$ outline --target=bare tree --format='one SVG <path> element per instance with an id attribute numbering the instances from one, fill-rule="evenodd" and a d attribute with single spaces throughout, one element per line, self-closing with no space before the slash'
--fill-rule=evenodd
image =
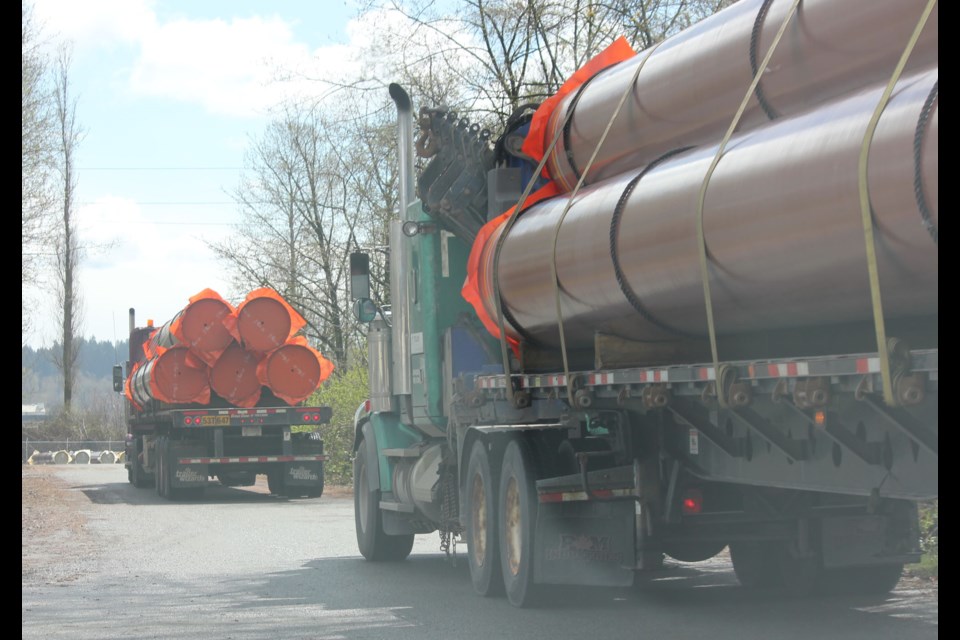
<path id="1" fill-rule="evenodd" d="M 383 42 L 406 43 L 391 49 L 400 57 L 400 72 L 418 79 L 426 86 L 457 87 L 438 100 L 428 92 L 422 95 L 427 104 L 455 106 L 492 129 L 500 129 L 510 115 L 522 105 L 539 102 L 554 93 L 574 71 L 620 36 L 625 37 L 638 52 L 731 4 L 732 0 L 468 0 L 457 4 L 456 13 L 447 12 L 448 6 L 428 0 L 392 0 L 390 6 L 408 18 L 417 34 L 379 34 Z"/>
<path id="2" fill-rule="evenodd" d="M 51 180 L 51 164 L 56 145 L 53 95 L 48 85 L 49 62 L 43 50 L 40 33 L 33 20 L 32 8 L 22 3 L 22 255 L 22 343 L 32 331 L 32 314 L 36 306 L 30 294 L 30 285 L 36 283 L 40 274 L 45 243 L 50 239 L 54 222 L 51 215 L 55 200 L 55 192 Z"/>
<path id="3" fill-rule="evenodd" d="M 343 371 L 354 345 L 363 344 L 351 315 L 347 289 L 348 253 L 354 248 L 375 249 L 387 245 L 388 220 L 398 214 L 395 109 L 386 97 L 385 79 L 405 84 L 420 104 L 449 106 L 498 131 L 517 107 L 549 97 L 583 63 L 622 34 L 640 49 L 712 12 L 730 0 L 467 0 L 455 5 L 457 13 L 444 13 L 450 6 L 425 0 L 391 0 L 389 7 L 407 18 L 403 28 L 390 30 L 391 20 L 381 21 L 366 56 L 361 76 L 353 79 L 316 78 L 327 86 L 326 100 L 290 102 L 250 150 L 246 176 L 234 195 L 245 220 L 234 237 L 212 248 L 231 265 L 239 287 L 271 286 L 281 292 L 308 321 L 308 335 Z M 374 296 L 385 291 L 386 268 L 383 252 L 373 251 Z M 382 10 L 371 2 L 367 9 Z"/>
<path id="4" fill-rule="evenodd" d="M 307 320 L 307 338 L 341 369 L 347 367 L 349 346 L 357 343 L 348 294 L 348 253 L 358 246 L 385 244 L 385 212 L 395 207 L 392 146 L 383 144 L 366 118 L 317 105 L 294 103 L 288 105 L 248 152 L 246 175 L 233 196 L 241 209 L 244 221 L 234 238 L 212 245 L 217 254 L 231 265 L 236 285 L 241 288 L 269 286 L 281 293 Z"/>
<path id="5" fill-rule="evenodd" d="M 82 322 L 82 304 L 77 277 L 81 254 L 74 204 L 76 180 L 74 168 L 74 155 L 83 134 L 76 121 L 76 102 L 70 91 L 69 73 L 70 63 L 70 51 L 68 46 L 61 44 L 58 53 L 55 82 L 55 94 L 56 122 L 58 129 L 56 166 L 62 197 L 61 206 L 58 211 L 58 232 L 55 249 L 55 263 L 57 294 L 57 308 L 61 330 L 61 351 L 56 357 L 56 364 L 63 374 L 63 396 L 64 410 L 69 413 L 72 401 L 75 367 L 79 352 L 79 335 Z"/>

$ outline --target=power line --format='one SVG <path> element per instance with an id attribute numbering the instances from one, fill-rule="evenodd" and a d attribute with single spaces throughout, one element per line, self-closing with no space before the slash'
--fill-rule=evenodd
<path id="1" fill-rule="evenodd" d="M 78 167 L 77 170 L 82 171 L 243 171 L 244 167 Z"/>
<path id="2" fill-rule="evenodd" d="M 214 206 L 237 205 L 237 203 L 232 201 L 179 201 L 152 201 L 146 202 L 136 201 L 132 201 L 133 204 L 140 206 Z M 76 204 L 86 206 L 104 203 L 101 201 L 81 201 Z M 268 204 L 263 202 L 249 204 Z"/>

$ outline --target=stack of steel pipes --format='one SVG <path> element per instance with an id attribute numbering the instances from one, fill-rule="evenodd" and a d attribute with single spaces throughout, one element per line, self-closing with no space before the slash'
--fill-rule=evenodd
<path id="1" fill-rule="evenodd" d="M 275 290 L 263 288 L 250 292 L 239 306 L 235 307 L 209 288 L 189 299 L 190 303 L 173 318 L 152 334 L 144 345 L 147 360 L 128 376 L 128 397 L 140 407 L 153 399 L 168 404 L 209 404 L 214 395 L 235 406 L 250 407 L 258 403 L 265 388 L 276 397 L 292 405 L 301 402 L 314 392 L 333 370 L 333 365 L 309 345 L 298 333 L 306 323 L 303 319 Z"/>
<path id="2" fill-rule="evenodd" d="M 559 139 L 546 167 L 560 194 L 527 207 L 506 233 L 505 217 L 489 222 L 472 249 L 471 264 L 476 265 L 463 292 L 483 316 L 495 318 L 497 290 L 510 338 L 552 346 L 560 344 L 560 317 L 567 347 L 590 347 L 597 332 L 643 343 L 705 337 L 709 330 L 704 278 L 708 279 L 715 329 L 720 335 L 870 321 L 874 317 L 860 185 L 861 154 L 865 148 L 866 182 L 883 313 L 889 317 L 936 316 L 938 300 L 938 12 L 923 0 L 804 0 L 787 22 L 789 0 L 743 0 L 652 48 L 603 69 L 584 84 L 541 106 L 523 150 L 541 159 L 554 138 Z M 923 15 L 928 17 L 870 137 L 872 118 Z M 748 89 L 783 22 L 787 26 L 753 93 Z M 750 98 L 734 133 L 719 151 L 743 98 Z M 570 193 L 584 174 L 582 189 L 571 198 Z"/>

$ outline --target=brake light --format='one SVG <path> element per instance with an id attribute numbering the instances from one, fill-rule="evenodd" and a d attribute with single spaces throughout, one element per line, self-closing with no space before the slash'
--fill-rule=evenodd
<path id="1" fill-rule="evenodd" d="M 691 488 L 692 489 L 687 489 L 682 498 L 682 508 L 684 513 L 689 515 L 694 514 L 698 514 L 702 511 L 703 503 L 703 498 L 702 493 L 699 489 Z"/>

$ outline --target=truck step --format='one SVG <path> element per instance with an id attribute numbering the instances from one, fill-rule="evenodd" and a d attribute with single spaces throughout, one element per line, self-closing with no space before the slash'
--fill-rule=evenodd
<path id="1" fill-rule="evenodd" d="M 403 513 L 414 513 L 415 510 L 414 505 L 393 501 L 380 501 L 379 506 L 381 510 L 393 511 Z"/>
<path id="2" fill-rule="evenodd" d="M 419 447 L 411 447 L 409 448 L 394 448 L 381 450 L 384 456 L 392 458 L 419 458 L 422 454 L 422 449 Z"/>

